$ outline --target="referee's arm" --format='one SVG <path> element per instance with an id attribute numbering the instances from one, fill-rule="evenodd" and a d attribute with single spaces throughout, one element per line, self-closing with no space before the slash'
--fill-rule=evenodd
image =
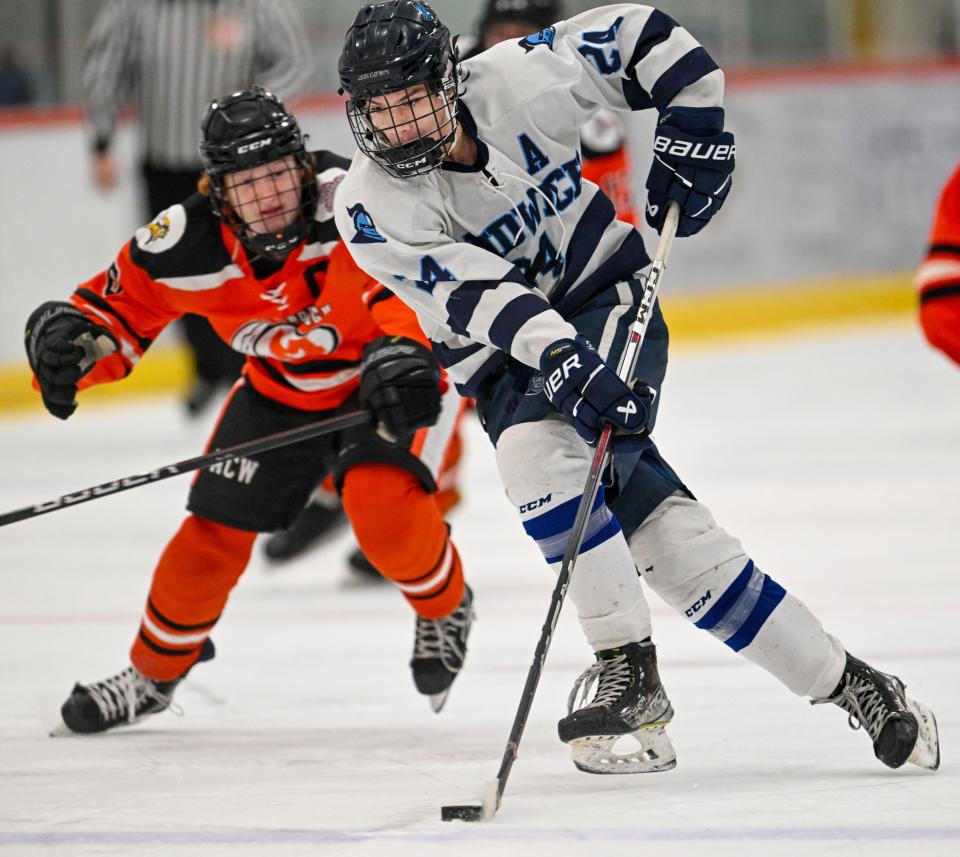
<path id="1" fill-rule="evenodd" d="M 86 44 L 82 72 L 82 85 L 87 121 L 92 130 L 94 150 L 99 154 L 109 149 L 120 110 L 132 94 L 135 72 L 132 58 L 136 43 L 132 26 L 132 8 L 130 0 L 111 0 L 100 9 Z"/>

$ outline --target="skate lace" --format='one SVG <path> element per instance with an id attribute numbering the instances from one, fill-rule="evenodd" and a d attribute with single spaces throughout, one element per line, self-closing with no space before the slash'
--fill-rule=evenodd
<path id="1" fill-rule="evenodd" d="M 129 722 L 135 721 L 140 703 L 150 698 L 165 704 L 174 713 L 178 715 L 182 714 L 182 710 L 174 704 L 171 698 L 161 693 L 156 687 L 155 683 L 131 666 L 117 675 L 88 686 L 87 690 L 108 723 L 125 719 Z"/>
<path id="2" fill-rule="evenodd" d="M 577 709 L 602 706 L 609 707 L 623 694 L 630 685 L 632 680 L 631 672 L 626 655 L 621 654 L 613 659 L 595 662 L 576 679 L 572 690 L 568 698 L 568 714 Z M 586 702 L 590 690 L 599 677 L 599 681 L 593 701 L 588 704 Z M 577 705 L 577 693 L 580 692 L 580 701 Z"/>
<path id="3" fill-rule="evenodd" d="M 848 724 L 854 731 L 864 727 L 875 741 L 889 713 L 889 708 L 881 693 L 873 682 L 851 673 L 848 677 L 844 687 L 837 696 L 816 700 L 812 700 L 812 704 L 834 703 L 848 712 Z"/>
<path id="4" fill-rule="evenodd" d="M 465 658 L 463 639 L 473 619 L 472 608 L 468 605 L 461 605 L 449 616 L 439 620 L 429 620 L 418 617 L 416 622 L 415 641 L 413 659 L 439 658 L 449 672 L 459 672 Z"/>

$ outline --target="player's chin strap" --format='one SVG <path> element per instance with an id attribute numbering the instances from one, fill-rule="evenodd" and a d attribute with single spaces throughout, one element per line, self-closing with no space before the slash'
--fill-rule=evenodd
<path id="1" fill-rule="evenodd" d="M 602 474 L 607 466 L 611 452 L 612 426 L 607 423 L 601 433 L 581 497 L 551 599 L 549 608 L 533 658 L 497 776 L 485 785 L 483 804 L 479 806 L 470 805 L 441 807 L 441 820 L 489 821 L 498 809 L 518 749 L 564 600 L 571 581 L 574 564 L 582 542 L 587 522 L 598 492 Z M 637 316 L 630 330 L 629 339 L 618 367 L 618 377 L 625 382 L 633 375 L 652 312 L 660 281 L 678 225 L 680 209 L 676 202 L 670 202 L 656 252 L 645 281 Z"/>

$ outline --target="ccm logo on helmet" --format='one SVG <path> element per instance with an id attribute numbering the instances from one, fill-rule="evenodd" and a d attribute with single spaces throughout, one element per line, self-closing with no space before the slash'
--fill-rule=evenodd
<path id="1" fill-rule="evenodd" d="M 734 159 L 736 148 L 735 144 L 705 144 L 701 142 L 693 143 L 686 141 L 680 141 L 657 135 L 654 142 L 654 151 L 663 154 L 668 154 L 674 156 L 705 160 L 726 161 Z"/>
<path id="2" fill-rule="evenodd" d="M 265 138 L 265 139 L 254 141 L 248 144 L 242 145 L 237 148 L 237 154 L 242 154 L 260 149 L 270 145 L 272 142 L 272 138 Z"/>

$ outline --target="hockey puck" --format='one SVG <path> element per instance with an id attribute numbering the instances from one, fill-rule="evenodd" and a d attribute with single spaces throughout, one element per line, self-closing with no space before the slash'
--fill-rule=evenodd
<path id="1" fill-rule="evenodd" d="M 470 805 L 441 806 L 441 819 L 444 821 L 460 820 L 465 821 L 479 821 L 483 820 L 484 815 L 482 806 Z"/>

